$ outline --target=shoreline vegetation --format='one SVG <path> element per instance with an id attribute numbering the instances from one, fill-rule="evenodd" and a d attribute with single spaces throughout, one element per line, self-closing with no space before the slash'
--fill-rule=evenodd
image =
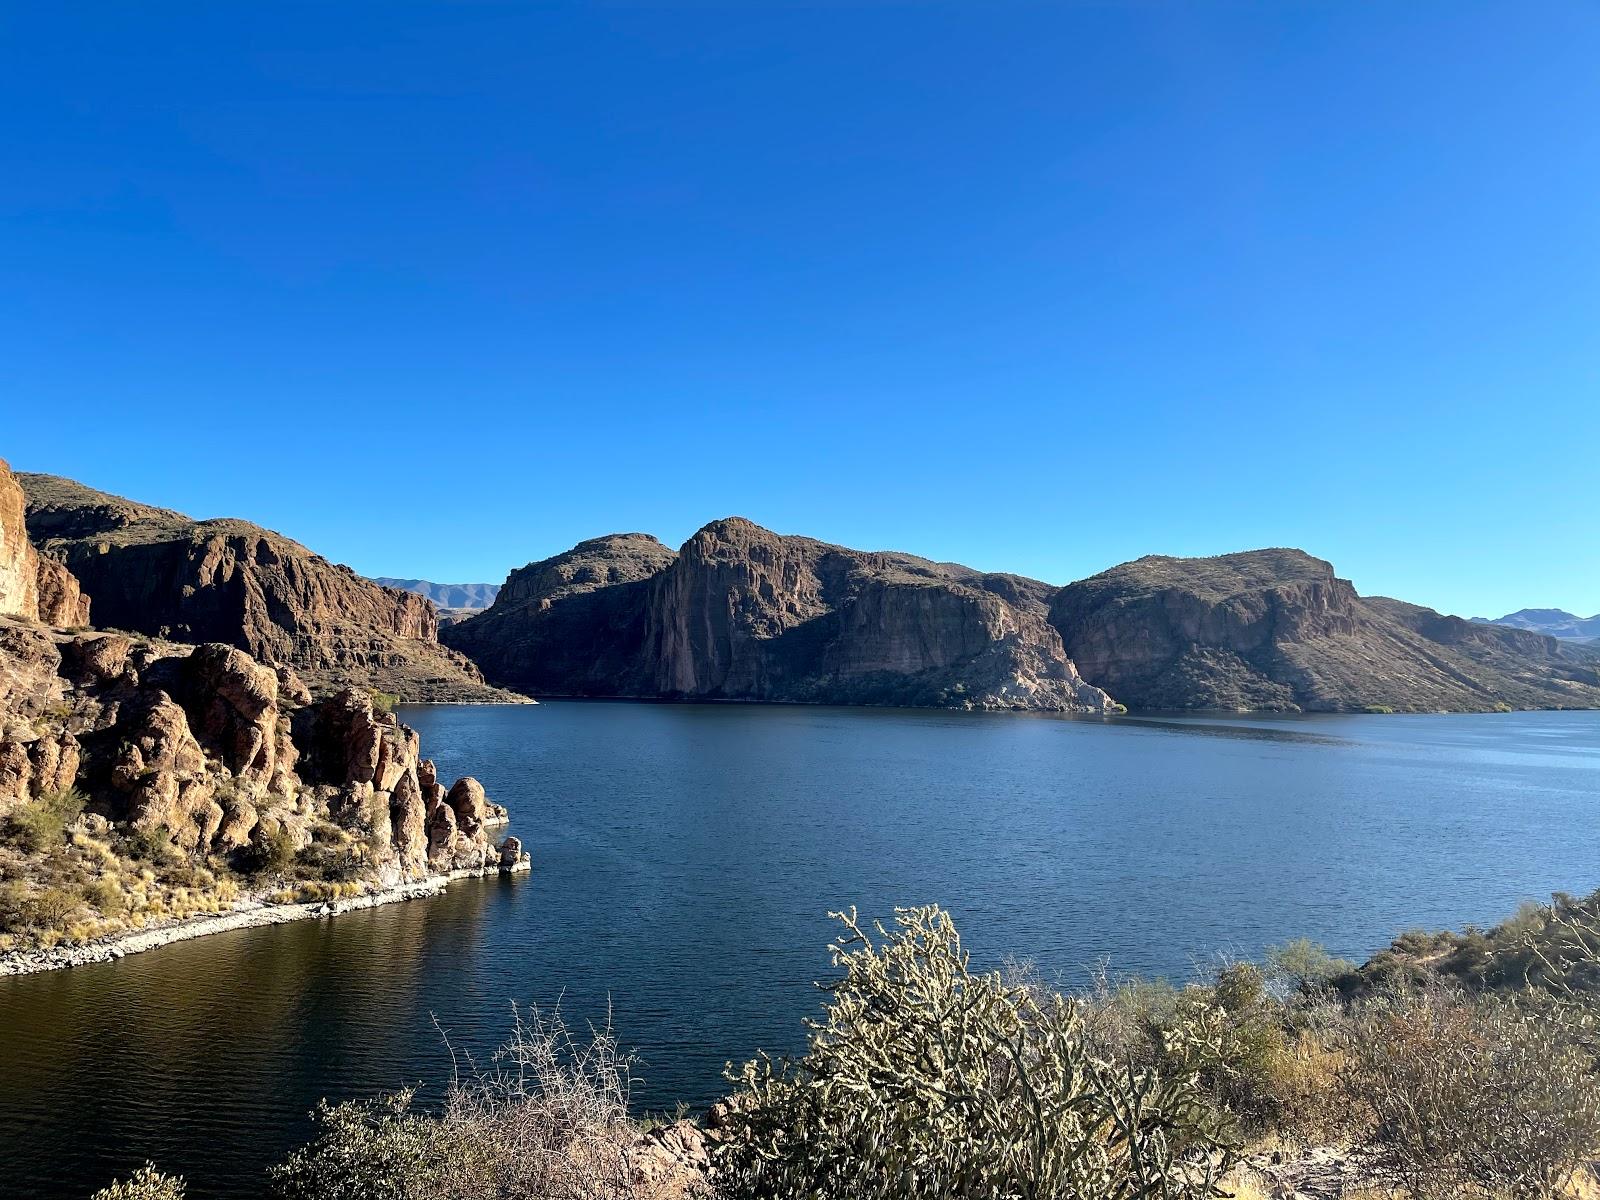
<path id="1" fill-rule="evenodd" d="M 1600 1188 L 1600 893 L 1525 907 L 1490 930 L 1404 934 L 1359 968 L 1304 940 L 1271 949 L 1262 962 L 1220 961 L 1187 985 L 1102 974 L 1086 992 L 1061 993 L 1024 964 L 977 972 L 950 916 L 936 906 L 899 910 L 888 928 L 840 912 L 823 1017 L 809 1022 L 806 1054 L 789 1062 L 760 1057 L 726 1072 L 731 1094 L 699 1117 L 639 1118 L 630 1109 L 630 1057 L 610 1026 L 576 1035 L 559 1013 L 515 1010 L 510 1040 L 483 1066 L 445 1044 L 454 1069 L 441 1097 L 414 1089 L 316 1109 L 314 1138 L 270 1171 L 262 1192 L 278 1200 L 797 1200 L 818 1196 L 854 1200 L 1280 1200 L 1585 1200 Z M 184 1182 L 152 1165 L 96 1194 L 94 1200 L 182 1200 Z"/>

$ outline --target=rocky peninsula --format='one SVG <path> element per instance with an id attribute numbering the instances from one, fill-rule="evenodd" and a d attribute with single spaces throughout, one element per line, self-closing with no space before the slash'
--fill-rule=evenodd
<path id="1" fill-rule="evenodd" d="M 492 840 L 508 816 L 470 776 L 446 786 L 420 751 L 418 735 L 388 711 L 393 698 L 371 688 L 327 685 L 315 693 L 286 660 L 300 643 L 280 640 L 270 624 L 252 626 L 266 660 L 219 640 L 193 645 L 147 634 L 85 628 L 92 607 L 74 572 L 24 536 L 22 492 L 0 462 L 0 879 L 0 973 L 70 964 L 82 955 L 109 957 L 199 933 L 413 896 L 455 874 L 522 869 L 528 862 L 517 839 Z M 265 580 L 237 560 L 207 578 L 250 599 Z M 186 585 L 162 591 L 142 569 L 125 569 L 174 604 L 194 599 Z M 289 560 L 278 560 L 278 582 L 306 581 Z M 126 580 L 107 593 L 125 602 L 137 584 Z M 306 595 L 334 596 L 312 580 Z"/>

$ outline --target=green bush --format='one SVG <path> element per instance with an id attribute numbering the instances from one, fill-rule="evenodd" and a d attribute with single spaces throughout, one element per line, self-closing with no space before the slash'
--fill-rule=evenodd
<path id="1" fill-rule="evenodd" d="M 383 714 L 392 714 L 399 702 L 399 695 L 374 689 L 369 691 L 373 709 L 377 712 Z"/>
<path id="2" fill-rule="evenodd" d="M 19 881 L 8 881 L 0 884 L 0 933 L 18 932 L 31 926 L 33 918 L 30 889 Z"/>
<path id="3" fill-rule="evenodd" d="M 122 915 L 126 909 L 127 898 L 121 887 L 111 878 L 101 878 L 85 886 L 83 893 L 86 900 L 105 916 L 112 917 Z"/>
<path id="4" fill-rule="evenodd" d="M 64 888 L 50 887 L 41 892 L 32 901 L 32 923 L 42 929 L 58 928 L 67 924 L 80 909 L 81 902 L 78 896 Z"/>
<path id="5" fill-rule="evenodd" d="M 115 1181 L 109 1186 L 96 1192 L 90 1200 L 185 1200 L 185 1181 L 180 1177 L 166 1175 L 156 1170 L 153 1164 L 146 1164 L 125 1180 Z"/>
<path id="6" fill-rule="evenodd" d="M 1319 943 L 1302 938 L 1269 948 L 1266 957 L 1266 974 L 1269 981 L 1281 991 L 1302 999 L 1320 999 L 1328 994 L 1336 980 L 1356 969 L 1354 963 L 1334 957 Z"/>
<path id="7" fill-rule="evenodd" d="M 44 853 L 64 844 L 66 831 L 82 813 L 86 802 L 86 796 L 75 787 L 44 794 L 16 808 L 5 819 L 4 839 L 26 853 Z"/>
<path id="8" fill-rule="evenodd" d="M 163 823 L 153 825 L 130 826 L 121 833 L 122 849 L 126 857 L 158 865 L 176 860 L 176 850 L 169 831 Z"/>
<path id="9" fill-rule="evenodd" d="M 1091 1054 L 1078 1003 L 990 974 L 973 974 L 951 918 L 937 907 L 898 910 L 894 934 L 877 926 L 878 943 L 859 926 L 855 913 L 836 915 L 846 932 L 830 950 L 845 976 L 831 985 L 826 1020 L 810 1023 L 809 1052 L 797 1063 L 780 1065 L 764 1057 L 728 1075 L 739 1087 L 716 1155 L 725 1183 L 735 1195 L 774 1200 L 847 1196 L 854 1200 L 941 1200 L 960 1197 L 1186 1198 L 1212 1195 L 1236 1148 L 1220 1132 L 1195 1072 L 1167 1076 Z M 1168 1047 L 1175 1057 L 1202 1060 L 1217 1052 L 1210 1029 L 1181 1024 L 1172 1030 Z"/>
<path id="10" fill-rule="evenodd" d="M 280 825 L 268 832 L 258 831 L 250 843 L 239 851 L 238 858 L 239 869 L 249 874 L 262 875 L 278 875 L 283 873 L 294 863 L 299 848 L 296 838 L 286 826 Z"/>
<path id="11" fill-rule="evenodd" d="M 1159 1069 L 1168 1074 L 1192 1073 L 1214 1101 L 1220 1119 L 1237 1124 L 1240 1133 L 1259 1132 L 1277 1120 L 1281 1108 L 1276 1091 L 1279 1069 L 1288 1048 L 1282 1007 L 1268 996 L 1262 971 L 1252 963 L 1236 963 L 1220 969 L 1213 985 L 1187 987 L 1180 995 L 1171 1024 L 1160 1030 Z M 1205 1030 L 1205 1037 L 1193 1037 L 1194 1030 Z"/>

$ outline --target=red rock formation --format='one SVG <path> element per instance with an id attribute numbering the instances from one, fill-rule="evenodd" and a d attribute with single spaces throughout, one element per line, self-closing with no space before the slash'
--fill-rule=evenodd
<path id="1" fill-rule="evenodd" d="M 618 535 L 583 543 L 572 551 L 513 573 L 487 613 L 446 629 L 445 640 L 475 656 L 498 682 L 537 693 L 1104 711 L 1110 701 L 1097 689 L 1083 683 L 1045 617 L 1050 587 L 1014 576 L 986 574 L 903 555 L 855 551 L 805 538 L 780 536 L 737 517 L 705 526 L 675 555 L 645 535 Z"/>
<path id="2" fill-rule="evenodd" d="M 12 615 L 60 626 L 85 626 L 89 619 L 89 599 L 82 595 L 78 581 L 62 562 L 36 552 L 29 540 L 25 520 L 25 499 L 23 491 L 4 460 L 0 460 L 0 615 Z"/>
<path id="3" fill-rule="evenodd" d="M 377 688 L 413 700 L 516 700 L 484 684 L 480 673 L 466 658 L 438 645 L 436 611 L 426 599 L 410 592 L 380 587 L 285 537 L 241 520 L 195 521 L 173 511 L 137 504 L 53 476 L 23 475 L 29 532 L 48 552 L 64 561 L 94 601 L 98 623 L 186 642 L 225 642 L 265 663 L 290 665 L 323 694 L 347 685 Z M 63 594 L 56 611 L 70 613 L 70 598 Z"/>

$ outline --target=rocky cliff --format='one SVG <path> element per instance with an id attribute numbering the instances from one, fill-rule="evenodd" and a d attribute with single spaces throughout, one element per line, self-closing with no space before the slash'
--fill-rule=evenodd
<path id="1" fill-rule="evenodd" d="M 89 600 L 82 595 L 78 581 L 62 563 L 37 551 L 30 541 L 25 524 L 26 497 L 6 461 L 0 458 L 0 615 L 11 615 L 40 620 L 52 625 L 75 626 L 87 624 L 89 619 Z"/>
<path id="2" fill-rule="evenodd" d="M 1085 676 L 1131 707 L 1333 711 L 1388 708 L 1400 711 L 1473 711 L 1503 707 L 1592 707 L 1600 704 L 1600 679 L 1590 658 L 1552 639 L 1518 630 L 1479 625 L 1392 600 L 1360 598 L 1348 581 L 1336 577 L 1331 564 L 1293 549 L 1271 549 L 1199 559 L 1144 557 L 1061 589 L 1051 604 L 1050 619 Z"/>
<path id="3" fill-rule="evenodd" d="M 488 832 L 506 819 L 473 778 L 446 789 L 420 754 L 417 734 L 380 709 L 366 689 L 336 689 L 318 702 L 287 663 L 265 664 L 237 646 L 218 641 L 195 646 L 134 633 L 84 630 L 75 577 L 60 563 L 36 554 L 23 536 L 22 493 L 0 462 L 0 601 L 7 612 L 0 616 L 0 951 L 72 941 L 223 907 L 239 894 L 238 878 L 268 887 L 332 889 L 335 897 L 457 870 L 485 870 L 522 858 L 515 838 L 496 848 Z M 99 558 L 158 547 L 128 562 L 171 563 L 161 550 L 175 516 L 106 498 L 82 508 L 48 507 L 42 515 L 66 548 L 103 545 Z M 262 531 L 189 534 L 190 543 L 226 557 L 230 548 L 211 539 L 254 538 L 255 545 L 221 571 L 198 570 L 190 589 L 244 578 L 245 616 L 270 615 L 263 625 L 245 625 L 274 650 L 284 647 L 283 593 L 261 577 L 265 550 L 288 579 L 310 567 L 277 549 L 286 542 Z M 195 605 L 186 591 L 172 610 L 208 623 L 226 620 L 218 604 Z M 125 561 L 108 592 L 113 613 L 141 585 L 121 579 Z M 148 594 L 156 604 L 169 574 L 152 583 Z M 114 535 L 144 524 L 143 536 L 120 541 Z M 396 607 L 394 634 L 404 637 L 404 610 Z"/>
<path id="4" fill-rule="evenodd" d="M 243 521 L 227 519 L 196 521 L 174 511 L 138 504 L 51 475 L 20 476 L 27 499 L 27 530 L 36 544 L 67 567 L 93 600 L 96 624 L 184 642 L 225 642 L 269 663 L 291 665 L 319 695 L 350 685 L 375 688 L 409 700 L 462 701 L 517 699 L 486 685 L 472 662 L 438 644 L 436 615 L 430 602 L 414 593 L 380 587 L 283 536 Z"/>
<path id="5" fill-rule="evenodd" d="M 487 611 L 442 629 L 441 639 L 487 667 L 493 681 L 534 695 L 631 696 L 648 695 L 641 656 L 648 610 L 648 581 L 674 561 L 676 555 L 652 536 L 637 533 L 612 535 L 584 541 L 569 551 L 512 571 Z"/>
<path id="6" fill-rule="evenodd" d="M 856 551 L 806 538 L 780 536 L 737 517 L 706 525 L 675 555 L 652 538 L 636 534 L 600 538 L 513 574 L 488 612 L 444 631 L 446 641 L 476 657 L 498 683 L 548 694 L 1105 711 L 1111 703 L 1103 692 L 1083 682 L 1046 619 L 1049 586 L 1015 576 L 991 575 L 899 554 Z"/>
<path id="7" fill-rule="evenodd" d="M 367 691 L 346 689 L 317 702 L 288 666 L 268 667 L 237 648 L 216 642 L 195 647 L 113 632 L 69 632 L 10 617 L 0 619 L 0 831 L 0 862 L 8 879 L 46 881 L 63 873 L 137 874 L 139 860 L 188 863 L 214 885 L 218 872 L 273 873 L 293 879 L 389 885 L 449 870 L 495 868 L 502 858 L 489 833 L 505 817 L 473 779 L 461 779 L 448 791 L 439 783 L 432 763 L 420 757 L 417 733 L 375 708 Z M 36 808 L 57 812 L 68 794 L 79 797 L 63 819 L 76 822 L 61 845 L 14 836 L 37 826 Z"/>

